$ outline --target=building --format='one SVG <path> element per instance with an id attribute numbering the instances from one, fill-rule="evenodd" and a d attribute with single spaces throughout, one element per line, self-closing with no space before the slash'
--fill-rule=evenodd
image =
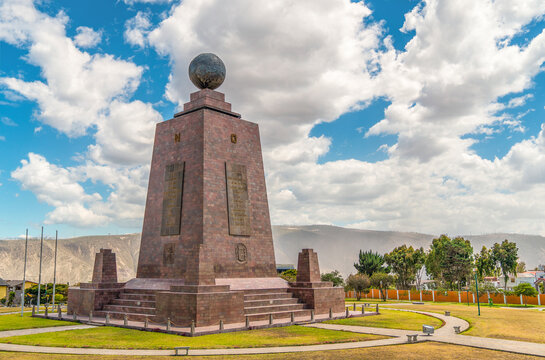
<path id="1" fill-rule="evenodd" d="M 523 283 L 528 283 L 535 287 L 539 290 L 538 287 L 539 282 L 545 282 L 545 271 L 541 271 L 528 271 L 516 274 L 516 276 L 510 275 L 507 284 L 507 290 L 511 291 L 517 286 Z M 504 280 L 503 275 L 499 277 L 484 277 L 484 282 L 488 284 L 492 284 L 495 288 L 504 288 Z"/>
<path id="2" fill-rule="evenodd" d="M 0 278 L 0 299 L 5 298 L 9 293 L 13 291 L 19 296 L 23 286 L 23 280 L 4 280 Z M 36 282 L 26 280 L 25 285 L 25 290 L 37 284 Z M 18 302 L 18 297 L 16 301 Z"/>
<path id="3" fill-rule="evenodd" d="M 5 298 L 8 293 L 9 286 L 8 282 L 0 278 L 0 299 L 1 299 Z"/>

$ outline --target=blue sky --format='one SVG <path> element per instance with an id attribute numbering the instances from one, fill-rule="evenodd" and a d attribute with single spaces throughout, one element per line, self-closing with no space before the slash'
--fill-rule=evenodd
<path id="1" fill-rule="evenodd" d="M 216 52 L 226 63 L 228 76 L 220 90 L 244 118 L 260 124 L 272 221 L 276 224 L 332 224 L 357 228 L 463 234 L 499 231 L 545 234 L 541 219 L 545 214 L 545 140 L 542 130 L 545 101 L 545 76 L 542 69 L 545 56 L 545 4 L 536 0 L 524 8 L 511 1 L 439 1 L 391 0 L 352 2 L 343 0 L 277 1 L 261 6 L 249 0 L 215 1 L 132 0 L 60 1 L 5 0 L 0 8 L 0 238 L 18 237 L 27 227 L 34 236 L 44 224 L 49 235 L 58 229 L 62 237 L 95 234 L 137 232 L 141 229 L 154 127 L 157 122 L 170 119 L 195 89 L 186 76 L 188 61 L 201 52 Z"/>

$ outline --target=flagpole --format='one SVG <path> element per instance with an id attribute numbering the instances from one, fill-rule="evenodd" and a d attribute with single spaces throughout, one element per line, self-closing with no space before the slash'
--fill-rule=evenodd
<path id="1" fill-rule="evenodd" d="M 24 299 L 26 283 L 26 274 L 27 256 L 28 236 L 28 227 L 26 230 L 25 244 L 25 248 L 24 267 L 23 282 L 21 298 L 21 316 L 23 316 L 24 308 Z"/>
<path id="2" fill-rule="evenodd" d="M 38 312 L 39 314 L 40 308 L 41 286 L 42 270 L 42 265 L 43 245 L 43 227 L 42 225 L 41 234 L 41 240 L 40 253 L 39 272 L 38 294 L 37 304 Z"/>
<path id="3" fill-rule="evenodd" d="M 53 297 L 52 302 L 54 308 L 55 305 L 55 301 L 56 283 L 56 276 L 57 258 L 57 249 L 58 235 L 58 231 L 56 231 L 55 246 L 54 264 L 54 268 L 53 287 Z"/>

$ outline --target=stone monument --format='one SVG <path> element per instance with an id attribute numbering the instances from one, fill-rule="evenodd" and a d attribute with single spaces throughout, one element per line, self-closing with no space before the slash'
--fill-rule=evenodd
<path id="1" fill-rule="evenodd" d="M 97 317 L 109 313 L 112 318 L 121 318 L 126 315 L 133 320 L 152 318 L 156 323 L 170 319 L 177 326 L 189 326 L 193 321 L 196 326 L 243 322 L 247 316 L 252 320 L 286 317 L 309 314 L 311 309 L 325 313 L 331 308 L 335 311 L 344 312 L 344 292 L 339 288 L 333 289 L 331 283 L 320 283 L 317 257 L 314 252 L 305 250 L 298 266 L 309 267 L 311 276 L 298 278 L 294 288 L 277 276 L 258 124 L 241 119 L 225 100 L 225 95 L 214 90 L 222 84 L 226 73 L 224 63 L 215 54 L 200 54 L 189 65 L 189 78 L 200 90 L 190 95 L 190 100 L 173 119 L 157 124 L 152 159 L 138 265 L 136 278 L 125 283 L 120 291 L 117 286 L 110 288 L 109 303 L 102 301 L 86 302 L 84 307 L 78 299 L 91 296 L 81 294 L 94 292 L 105 276 L 94 278 L 91 284 L 69 290 L 69 313 L 74 309 L 81 313 L 86 305 Z M 332 293 L 336 294 L 337 303 L 332 307 Z M 103 265 L 97 260 L 95 271 Z M 317 300 L 323 295 L 330 300 Z"/>

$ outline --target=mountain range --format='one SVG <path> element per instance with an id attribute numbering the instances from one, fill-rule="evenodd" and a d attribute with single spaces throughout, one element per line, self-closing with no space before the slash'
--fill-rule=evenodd
<path id="1" fill-rule="evenodd" d="M 308 226 L 273 226 L 273 235 L 277 264 L 292 264 L 296 267 L 298 252 L 303 248 L 313 248 L 318 254 L 321 271 L 339 270 L 344 276 L 356 272 L 353 265 L 357 260 L 359 250 L 372 250 L 382 254 L 404 244 L 427 249 L 435 235 L 407 232 L 362 230 L 323 225 L 312 225 Z M 124 235 L 89 236 L 75 238 L 59 239 L 57 258 L 57 281 L 74 283 L 90 281 L 96 252 L 103 248 L 110 248 L 116 253 L 119 281 L 125 281 L 135 276 L 139 252 L 140 234 L 126 234 Z M 525 261 L 529 269 L 541 264 L 545 264 L 545 237 L 533 235 L 499 233 L 482 235 L 467 235 L 462 237 L 471 240 L 475 252 L 479 252 L 483 245 L 490 247 L 496 242 L 502 242 L 505 238 L 518 244 L 520 261 Z M 0 240 L 0 279 L 22 279 L 24 258 L 24 240 Z M 28 248 L 27 279 L 38 281 L 40 241 L 36 239 L 30 239 Z M 42 271 L 43 281 L 53 281 L 54 239 L 44 239 Z"/>

